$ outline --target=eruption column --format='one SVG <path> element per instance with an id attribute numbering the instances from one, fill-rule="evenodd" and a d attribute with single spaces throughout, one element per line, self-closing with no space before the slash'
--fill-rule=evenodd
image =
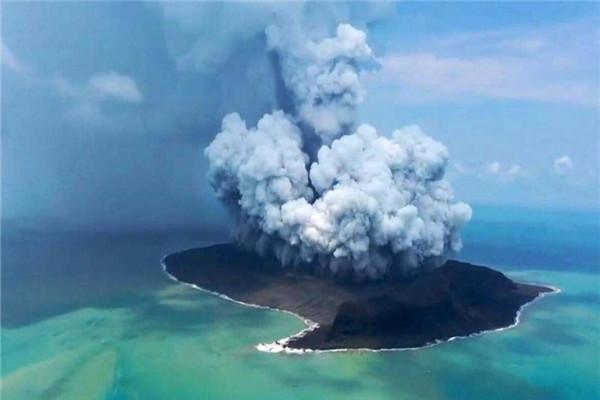
<path id="1" fill-rule="evenodd" d="M 292 97 L 293 109 L 289 115 L 280 110 L 263 116 L 255 128 L 248 128 L 238 114 L 228 114 L 223 120 L 221 131 L 205 151 L 210 163 L 209 179 L 218 196 L 231 208 L 238 220 L 237 240 L 262 253 L 273 252 L 284 265 L 316 265 L 333 275 L 350 275 L 359 279 L 375 279 L 405 273 L 416 268 L 438 264 L 447 254 L 461 249 L 460 228 L 471 218 L 471 209 L 466 203 L 454 203 L 451 186 L 444 178 L 448 155 L 446 147 L 426 135 L 415 125 L 395 130 L 390 137 L 379 135 L 373 127 L 363 124 L 353 130 L 355 109 L 362 102 L 364 91 L 360 83 L 360 71 L 374 64 L 373 54 L 366 42 L 366 34 L 347 24 L 340 24 L 335 37 L 316 42 L 283 34 L 273 25 L 266 29 L 270 44 L 281 60 L 279 73 Z M 316 155 L 310 154 L 307 143 L 318 140 Z"/>

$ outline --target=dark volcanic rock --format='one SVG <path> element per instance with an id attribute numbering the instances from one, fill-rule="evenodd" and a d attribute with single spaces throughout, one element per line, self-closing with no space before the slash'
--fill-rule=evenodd
<path id="1" fill-rule="evenodd" d="M 501 273 L 489 268 L 456 261 L 448 261 L 444 265 L 408 279 L 360 284 L 345 284 L 321 277 L 282 269 L 276 261 L 243 251 L 233 244 L 224 244 L 185 251 L 167 256 L 164 261 L 166 271 L 180 281 L 193 284 L 205 289 L 223 294 L 235 300 L 290 311 L 318 324 L 317 328 L 283 343 L 287 348 L 319 350 L 349 348 L 367 348 L 371 349 L 420 347 L 437 341 L 512 325 L 520 308 L 542 293 L 553 291 L 547 287 L 513 282 Z"/>

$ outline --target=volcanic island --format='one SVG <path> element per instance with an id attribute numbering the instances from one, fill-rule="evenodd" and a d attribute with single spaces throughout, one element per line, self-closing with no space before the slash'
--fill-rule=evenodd
<path id="1" fill-rule="evenodd" d="M 443 265 L 402 279 L 386 280 L 364 283 L 337 280 L 304 272 L 302 268 L 293 270 L 282 268 L 274 258 L 262 257 L 235 244 L 229 243 L 192 249 L 168 255 L 163 260 L 164 271 L 175 280 L 244 304 L 275 309 L 291 313 L 303 319 L 308 327 L 299 333 L 270 344 L 256 346 L 261 350 L 277 352 L 299 353 L 315 351 L 414 349 L 457 338 L 513 326 L 517 323 L 522 307 L 536 299 L 557 289 L 536 284 L 515 282 L 496 270 L 455 260 L 448 260 Z"/>

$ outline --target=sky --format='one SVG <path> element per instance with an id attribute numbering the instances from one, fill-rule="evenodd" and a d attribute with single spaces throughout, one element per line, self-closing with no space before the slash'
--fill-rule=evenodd
<path id="1" fill-rule="evenodd" d="M 418 124 L 425 132 L 446 145 L 450 152 L 449 176 L 459 200 L 474 204 L 507 204 L 541 208 L 600 208 L 599 169 L 600 5 L 596 3 L 390 3 L 383 5 L 311 5 L 306 12 L 301 3 L 275 5 L 123 3 L 2 3 L 1 55 L 2 67 L 2 222 L 42 225 L 58 229 L 127 230 L 203 227 L 208 230 L 221 230 L 227 214 L 214 197 L 206 178 L 207 163 L 202 151 L 219 130 L 220 121 L 227 112 L 236 111 L 252 122 L 277 106 L 276 87 L 265 48 L 264 25 L 274 9 L 278 12 L 298 12 L 304 19 L 319 18 L 355 23 L 366 31 L 379 65 L 362 77 L 368 93 L 357 118 L 388 134 L 406 124 Z"/>
<path id="2" fill-rule="evenodd" d="M 375 27 L 371 35 L 382 55 L 382 68 L 368 83 L 368 99 L 361 116 L 387 131 L 405 123 L 417 123 L 427 132 L 447 145 L 451 155 L 451 175 L 458 197 L 477 203 L 508 204 L 557 208 L 598 207 L 599 203 L 599 63 L 600 57 L 598 3 L 505 3 L 399 4 L 395 19 Z"/>

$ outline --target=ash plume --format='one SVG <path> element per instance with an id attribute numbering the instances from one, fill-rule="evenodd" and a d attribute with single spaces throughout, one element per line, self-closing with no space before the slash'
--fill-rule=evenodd
<path id="1" fill-rule="evenodd" d="M 255 127 L 249 127 L 236 112 L 225 116 L 219 133 L 205 151 L 209 164 L 208 178 L 218 197 L 227 204 L 238 220 L 237 240 L 260 253 L 274 253 L 284 266 L 311 265 L 328 274 L 371 280 L 409 273 L 420 268 L 436 265 L 449 254 L 461 249 L 460 229 L 471 217 L 472 210 L 466 203 L 454 202 L 451 185 L 443 178 L 449 157 L 446 147 L 423 133 L 418 126 L 402 127 L 386 137 L 367 124 L 355 126 L 355 112 L 365 95 L 360 79 L 361 72 L 376 64 L 365 33 L 349 24 L 338 25 L 335 35 L 317 40 L 307 38 L 298 27 L 286 29 L 275 23 L 265 29 L 269 48 L 277 57 L 275 76 L 280 76 L 288 99 L 286 108 L 263 115 Z"/>
<path id="2" fill-rule="evenodd" d="M 267 29 L 268 44 L 280 56 L 283 80 L 293 99 L 295 117 L 318 136 L 325 144 L 329 143 L 352 125 L 354 118 L 354 109 L 363 101 L 364 91 L 359 80 L 360 70 L 374 63 L 372 51 L 366 43 L 366 34 L 348 24 L 340 24 L 337 28 L 336 36 L 317 42 L 309 41 L 299 45 L 295 42 L 299 40 L 272 25 Z"/>

